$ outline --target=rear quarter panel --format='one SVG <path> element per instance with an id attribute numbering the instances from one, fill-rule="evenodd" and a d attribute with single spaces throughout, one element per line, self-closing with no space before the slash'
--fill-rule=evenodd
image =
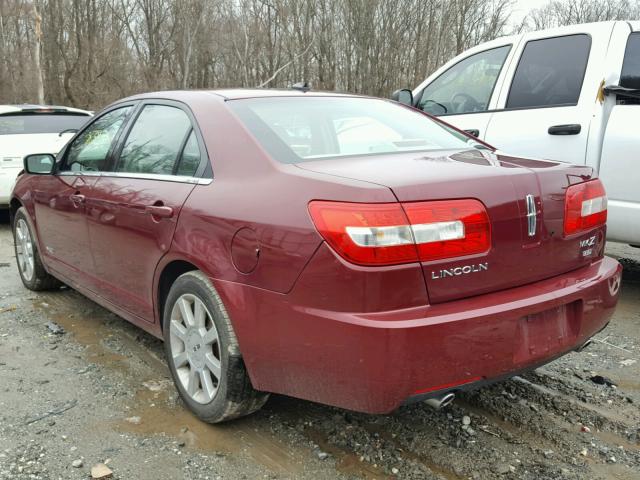
<path id="1" fill-rule="evenodd" d="M 316 198 L 350 201 L 392 202 L 396 199 L 388 188 L 356 180 L 339 179 L 301 170 L 296 166 L 277 163 L 268 156 L 222 102 L 215 102 L 200 111 L 198 105 L 193 106 L 207 147 L 213 170 L 213 179 L 210 185 L 200 185 L 195 188 L 182 209 L 170 256 L 180 256 L 200 266 L 211 278 L 251 285 L 281 293 L 289 291 L 302 270 L 322 241 L 312 222 L 307 209 L 308 202 Z"/>

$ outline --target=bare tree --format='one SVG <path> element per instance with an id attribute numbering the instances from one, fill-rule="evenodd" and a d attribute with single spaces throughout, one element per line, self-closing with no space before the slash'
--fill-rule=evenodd
<path id="1" fill-rule="evenodd" d="M 628 0 L 553 0 L 541 8 L 533 10 L 526 18 L 527 27 L 536 30 L 566 25 L 613 20 L 625 20 L 639 17 L 640 9 L 638 2 L 632 2 Z"/>
<path id="2" fill-rule="evenodd" d="M 285 87 L 300 81 L 308 81 L 316 88 L 386 96 L 396 88 L 414 85 L 456 54 L 477 44 L 507 33 L 513 0 L 0 0 L 0 102 L 40 101 L 97 109 L 113 100 L 136 92 L 172 88 Z M 540 28 L 577 22 L 618 18 L 637 14 L 639 0 L 555 0 L 526 19 L 527 28 Z"/>

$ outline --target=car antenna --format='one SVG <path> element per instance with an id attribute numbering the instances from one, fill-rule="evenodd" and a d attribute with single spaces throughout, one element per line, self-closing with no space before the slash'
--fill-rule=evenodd
<path id="1" fill-rule="evenodd" d="M 299 82 L 294 84 L 289 88 L 293 89 L 298 90 L 304 93 L 312 89 L 308 82 L 304 81 L 305 82 Z"/>

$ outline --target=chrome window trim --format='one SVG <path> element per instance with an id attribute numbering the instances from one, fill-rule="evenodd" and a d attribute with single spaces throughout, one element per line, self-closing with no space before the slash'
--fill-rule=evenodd
<path id="1" fill-rule="evenodd" d="M 136 173 L 124 172 L 79 172 L 65 171 L 63 172 L 59 172 L 58 175 L 65 176 L 94 176 L 107 177 L 124 178 L 150 180 L 163 181 L 178 183 L 183 183 L 201 185 L 207 185 L 211 184 L 213 179 L 163 174 Z"/>

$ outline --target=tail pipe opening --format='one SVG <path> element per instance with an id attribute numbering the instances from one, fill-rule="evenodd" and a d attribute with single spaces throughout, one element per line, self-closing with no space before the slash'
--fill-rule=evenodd
<path id="1" fill-rule="evenodd" d="M 439 410 L 447 406 L 453 402 L 455 398 L 455 394 L 451 393 L 447 393 L 442 396 L 431 398 L 424 401 L 430 407 L 436 410 Z"/>
<path id="2" fill-rule="evenodd" d="M 587 348 L 593 341 L 594 340 L 590 339 L 574 350 L 577 352 L 581 352 Z"/>

